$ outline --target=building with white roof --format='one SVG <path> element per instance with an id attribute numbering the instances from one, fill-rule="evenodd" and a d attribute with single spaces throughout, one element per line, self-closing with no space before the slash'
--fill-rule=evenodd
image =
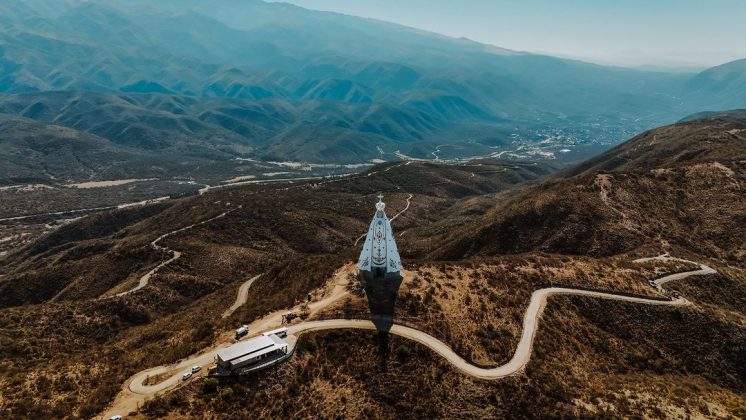
<path id="1" fill-rule="evenodd" d="M 288 354 L 288 344 L 275 334 L 267 334 L 244 341 L 218 351 L 215 360 L 218 366 L 224 370 L 235 371 L 240 369 L 262 364 L 261 362 L 275 360 L 281 358 Z"/>

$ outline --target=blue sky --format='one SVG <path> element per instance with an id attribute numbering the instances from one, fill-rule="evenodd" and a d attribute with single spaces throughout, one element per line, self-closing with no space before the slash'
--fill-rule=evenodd
<path id="1" fill-rule="evenodd" d="M 284 0 L 288 2 L 311 9 L 332 11 L 384 20 L 457 37 L 465 37 L 478 41 L 516 50 L 545 53 L 607 64 L 634 66 L 646 65 L 706 67 L 746 57 L 746 0 L 489 0 Z"/>

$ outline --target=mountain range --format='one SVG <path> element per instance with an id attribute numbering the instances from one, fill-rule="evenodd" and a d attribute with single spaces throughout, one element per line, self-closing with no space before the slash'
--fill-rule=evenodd
<path id="1" fill-rule="evenodd" d="M 241 157 L 319 162 L 362 162 L 377 158 L 392 159 L 398 154 L 427 159 L 439 145 L 450 144 L 447 157 L 484 155 L 545 140 L 548 130 L 557 130 L 563 139 L 551 151 L 556 158 L 558 149 L 599 151 L 638 132 L 702 111 L 736 108 L 746 105 L 743 60 L 695 74 L 652 72 L 608 67 L 546 56 L 507 50 L 462 39 L 456 39 L 375 20 L 309 10 L 282 3 L 267 3 L 257 0 L 165 1 L 1 0 L 0 11 L 0 112 L 32 119 L 39 123 L 62 126 L 101 138 L 100 148 L 122 147 L 148 158 L 198 163 Z M 28 170 L 8 170 L 5 160 L 0 165 L 7 178 L 25 178 Z M 168 169 L 168 176 L 184 175 L 177 169 Z"/>

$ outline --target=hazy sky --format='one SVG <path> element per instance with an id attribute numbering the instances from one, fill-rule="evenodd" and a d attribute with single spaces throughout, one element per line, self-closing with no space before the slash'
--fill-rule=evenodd
<path id="1" fill-rule="evenodd" d="M 606 64 L 678 66 L 710 66 L 746 57 L 746 0 L 391 0 L 285 0 L 308 9 L 325 10 L 380 19 L 457 37 L 465 37 L 478 41 L 516 50 L 545 53 L 588 60 Z"/>

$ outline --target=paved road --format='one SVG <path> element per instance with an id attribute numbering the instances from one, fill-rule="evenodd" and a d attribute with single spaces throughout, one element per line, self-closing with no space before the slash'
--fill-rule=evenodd
<path id="1" fill-rule="evenodd" d="M 400 325 L 393 325 L 390 332 L 395 335 L 413 340 L 433 350 L 462 372 L 476 378 L 491 380 L 498 379 L 521 372 L 530 360 L 534 340 L 543 311 L 549 298 L 557 295 L 581 296 L 643 304 L 675 307 L 691 305 L 686 299 L 660 300 L 593 291 L 554 287 L 536 290 L 532 295 L 524 316 L 522 334 L 514 354 L 508 363 L 492 368 L 482 368 L 471 364 L 453 351 L 447 344 L 424 332 Z M 173 365 L 161 366 L 146 370 L 135 375 L 125 383 L 125 388 L 104 416 L 109 416 L 115 413 L 127 413 L 134 410 L 145 401 L 145 398 L 174 388 L 181 383 L 181 374 L 192 366 L 197 365 L 205 366 L 212 362 L 217 351 L 230 345 L 230 342 L 225 342 Z M 375 330 L 374 324 L 368 320 L 355 320 L 338 319 L 334 320 L 314 321 L 296 324 L 289 327 L 290 343 L 295 343 L 300 335 L 310 332 L 337 329 L 356 329 Z M 331 293 L 322 299 L 309 305 L 311 310 L 311 316 L 339 301 L 348 294 L 344 278 L 355 266 L 349 265 L 339 270 L 335 275 Z M 275 328 L 281 324 L 282 315 L 287 311 L 278 311 L 251 323 L 250 330 L 257 333 Z M 692 276 L 712 274 L 717 272 L 708 266 L 700 264 L 698 270 L 674 274 L 662 277 L 655 281 L 658 285 Z M 167 373 L 174 372 L 172 376 L 157 384 L 148 386 L 142 384 L 149 376 Z M 244 284 L 248 284 L 247 291 L 255 278 Z M 636 260 L 641 263 L 650 259 Z M 204 375 L 204 368 L 200 375 Z"/>
<path id="2" fill-rule="evenodd" d="M 310 177 L 283 178 L 273 179 L 250 180 L 211 186 L 212 185 L 207 185 L 198 191 L 199 195 L 203 195 L 208 192 L 223 189 L 241 186 L 252 185 L 262 185 L 282 183 L 292 183 L 302 181 L 322 180 L 329 177 L 324 176 L 314 176 Z M 344 174 L 336 175 L 333 177 L 345 177 L 355 175 L 354 173 L 352 174 Z"/>
<path id="3" fill-rule="evenodd" d="M 494 368 L 482 368 L 471 364 L 457 354 L 446 344 L 431 335 L 415 329 L 396 324 L 391 327 L 391 333 L 417 342 L 431 349 L 440 355 L 456 368 L 464 373 L 476 378 L 494 380 L 515 374 L 523 370 L 529 361 L 532 352 L 533 344 L 540 318 L 549 297 L 559 295 L 583 296 L 644 304 L 670 306 L 682 306 L 690 304 L 684 298 L 671 301 L 664 301 L 625 296 L 606 293 L 564 288 L 548 288 L 535 291 L 532 295 L 530 303 L 524 315 L 523 330 L 519 343 L 513 356 L 508 363 Z M 376 327 L 370 320 L 333 320 L 315 321 L 299 324 L 289 327 L 289 333 L 298 336 L 304 333 L 315 331 L 338 329 L 359 329 L 372 330 Z"/>
<path id="4" fill-rule="evenodd" d="M 23 220 L 38 217 L 61 216 L 82 213 L 89 213 L 109 210 L 120 209 L 138 206 L 143 206 L 158 203 L 170 199 L 170 197 L 159 197 L 161 198 L 150 199 L 142 201 L 126 203 L 109 206 L 88 208 L 46 213 L 41 213 L 37 214 L 11 217 L 4 218 L 0 218 L 0 222 Z"/>

